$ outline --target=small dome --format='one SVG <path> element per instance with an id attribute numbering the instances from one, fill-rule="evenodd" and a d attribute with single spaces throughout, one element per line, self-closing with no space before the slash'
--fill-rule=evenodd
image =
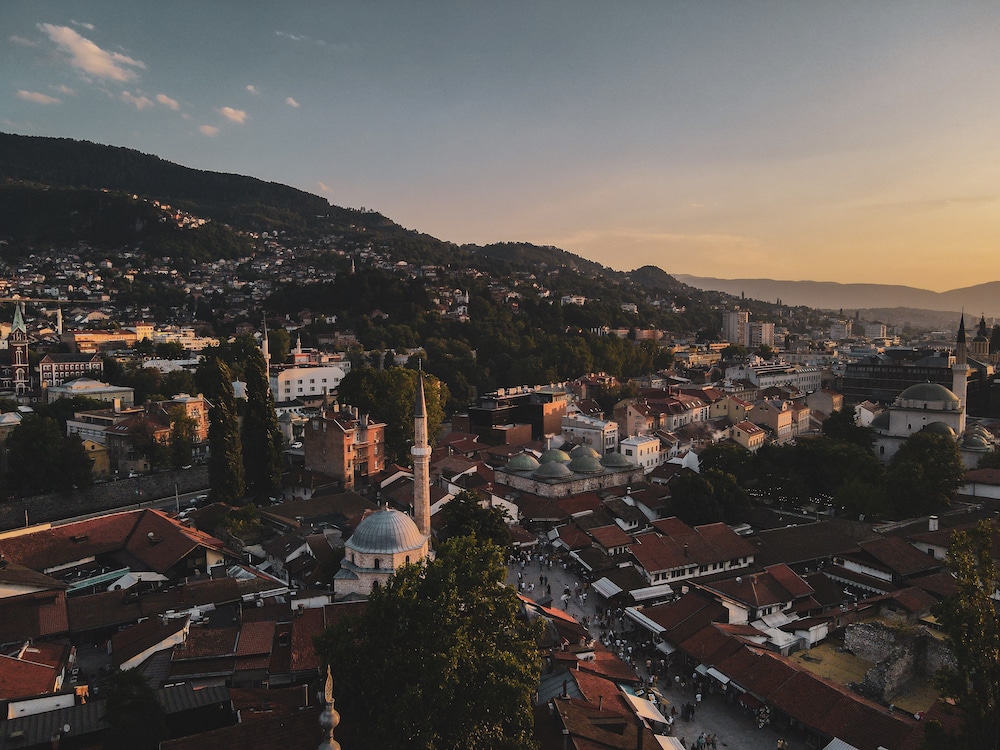
<path id="1" fill-rule="evenodd" d="M 539 462 L 532 455 L 525 453 L 520 453 L 509 460 L 505 468 L 510 471 L 533 471 L 539 468 Z"/>
<path id="2" fill-rule="evenodd" d="M 990 449 L 990 444 L 982 435 L 974 434 L 966 434 L 962 442 L 963 447 L 972 450 L 981 450 L 985 451 Z"/>
<path id="3" fill-rule="evenodd" d="M 953 438 L 956 436 L 955 430 L 944 422 L 936 421 L 928 424 L 919 431 L 923 432 L 942 435 Z"/>
<path id="4" fill-rule="evenodd" d="M 616 469 L 633 468 L 634 466 L 626 457 L 619 452 L 611 452 L 606 454 L 600 459 L 600 463 L 607 468 Z"/>
<path id="5" fill-rule="evenodd" d="M 368 553 L 389 554 L 419 549 L 425 545 L 426 540 L 410 517 L 401 511 L 384 509 L 372 513 L 363 519 L 345 545 L 358 552 Z"/>
<path id="6" fill-rule="evenodd" d="M 599 473 L 603 471 L 603 466 L 597 458 L 587 455 L 576 456 L 567 466 L 572 472 L 579 473 Z"/>
<path id="7" fill-rule="evenodd" d="M 541 465 L 533 474 L 534 477 L 540 479 L 559 479 L 571 477 L 573 473 L 566 464 L 555 461 L 550 461 Z"/>
<path id="8" fill-rule="evenodd" d="M 583 445 L 579 445 L 571 451 L 569 455 L 573 458 L 583 457 L 600 458 L 600 454 L 596 450 L 589 446 Z"/>
<path id="9" fill-rule="evenodd" d="M 564 451 L 556 449 L 551 449 L 544 452 L 538 461 L 542 464 L 553 462 L 567 463 L 571 460 L 569 455 Z"/>
<path id="10" fill-rule="evenodd" d="M 914 385 L 907 388 L 900 394 L 899 398 L 905 400 L 927 402 L 937 402 L 959 404 L 960 400 L 951 390 L 939 384 L 927 382 Z"/>
<path id="11" fill-rule="evenodd" d="M 973 435 L 979 436 L 990 442 L 992 437 L 991 433 L 984 427 L 980 424 L 969 425 L 966 431 L 966 436 Z"/>

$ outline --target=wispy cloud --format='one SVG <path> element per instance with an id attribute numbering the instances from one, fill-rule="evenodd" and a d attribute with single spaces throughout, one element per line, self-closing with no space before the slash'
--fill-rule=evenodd
<path id="1" fill-rule="evenodd" d="M 180 108 L 179 102 L 162 93 L 155 96 L 156 102 L 174 111 L 178 111 Z"/>
<path id="2" fill-rule="evenodd" d="M 76 94 L 75 90 L 64 84 L 61 84 L 57 86 L 52 86 L 53 90 L 55 90 L 65 95 L 73 96 L 77 95 Z"/>
<path id="3" fill-rule="evenodd" d="M 226 118 L 232 121 L 240 124 L 244 123 L 247 117 L 247 113 L 242 110 L 232 108 L 227 106 L 218 109 L 217 111 Z"/>
<path id="4" fill-rule="evenodd" d="M 298 108 L 302 105 L 298 102 L 292 97 L 286 97 L 285 103 L 289 106 L 293 108 Z"/>
<path id="5" fill-rule="evenodd" d="M 328 193 L 332 191 L 331 187 L 320 181 L 317 181 L 317 185 L 321 192 Z"/>
<path id="6" fill-rule="evenodd" d="M 54 97 L 38 92 L 33 92 L 25 90 L 19 90 L 17 93 L 17 97 L 23 100 L 39 104 L 47 105 L 52 104 L 57 104 L 62 101 L 58 98 Z"/>
<path id="7" fill-rule="evenodd" d="M 17 35 L 8 35 L 8 40 L 17 45 L 27 47 L 37 47 L 38 43 L 34 41 L 28 39 Z"/>
<path id="8" fill-rule="evenodd" d="M 92 31 L 96 28 L 92 23 L 82 22 L 70 19 L 70 23 L 76 26 L 87 30 Z"/>
<path id="9" fill-rule="evenodd" d="M 99 78 L 123 82 L 134 81 L 138 76 L 135 69 L 146 69 L 143 62 L 120 53 L 107 51 L 68 27 L 49 24 L 39 24 L 38 28 L 42 31 L 68 56 L 71 65 L 88 74 Z"/>
<path id="10" fill-rule="evenodd" d="M 201 125 L 199 128 L 199 132 L 203 135 L 211 137 L 217 135 L 219 131 L 219 128 L 214 126 L 208 125 Z"/>
<path id="11" fill-rule="evenodd" d="M 250 93 L 255 95 L 259 95 L 259 91 L 255 86 L 251 84 L 246 86 L 246 90 Z"/>
<path id="12" fill-rule="evenodd" d="M 311 43 L 318 45 L 324 45 L 327 43 L 320 39 L 315 39 L 305 35 L 298 35 L 278 30 L 275 32 L 277 36 L 285 38 L 295 42 Z"/>
<path id="13" fill-rule="evenodd" d="M 123 91 L 120 97 L 122 101 L 126 102 L 135 106 L 139 110 L 143 110 L 148 108 L 154 106 L 154 102 L 144 95 L 136 96 L 127 91 Z"/>

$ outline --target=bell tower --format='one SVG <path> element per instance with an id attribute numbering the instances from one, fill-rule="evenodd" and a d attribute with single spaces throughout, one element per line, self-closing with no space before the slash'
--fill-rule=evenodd
<path id="1" fill-rule="evenodd" d="M 28 337 L 23 315 L 23 303 L 16 303 L 14 315 L 8 342 L 10 352 L 11 372 L 14 391 L 17 396 L 27 393 L 30 389 L 30 368 L 28 358 Z"/>

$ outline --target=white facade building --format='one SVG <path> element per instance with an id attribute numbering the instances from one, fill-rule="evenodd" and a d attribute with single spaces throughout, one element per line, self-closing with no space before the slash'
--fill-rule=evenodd
<path id="1" fill-rule="evenodd" d="M 646 475 L 662 463 L 659 439 L 651 436 L 638 435 L 621 441 L 620 452 L 628 461 L 641 467 Z"/>
<path id="2" fill-rule="evenodd" d="M 589 446 L 602 455 L 616 449 L 618 445 L 619 435 L 618 423 L 614 421 L 604 420 L 577 413 L 562 418 L 562 436 L 564 441 Z"/>
<path id="3" fill-rule="evenodd" d="M 271 372 L 270 377 L 270 385 L 275 401 L 280 402 L 288 401 L 298 398 L 323 396 L 335 390 L 345 375 L 344 369 L 337 365 L 321 365 L 319 366 L 309 366 L 293 367 Z"/>

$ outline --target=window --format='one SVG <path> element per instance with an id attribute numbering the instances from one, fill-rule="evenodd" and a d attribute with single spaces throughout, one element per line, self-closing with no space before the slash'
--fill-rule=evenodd
<path id="1" fill-rule="evenodd" d="M 375 558 L 373 564 L 375 569 L 380 569 L 380 560 L 379 558 Z"/>

